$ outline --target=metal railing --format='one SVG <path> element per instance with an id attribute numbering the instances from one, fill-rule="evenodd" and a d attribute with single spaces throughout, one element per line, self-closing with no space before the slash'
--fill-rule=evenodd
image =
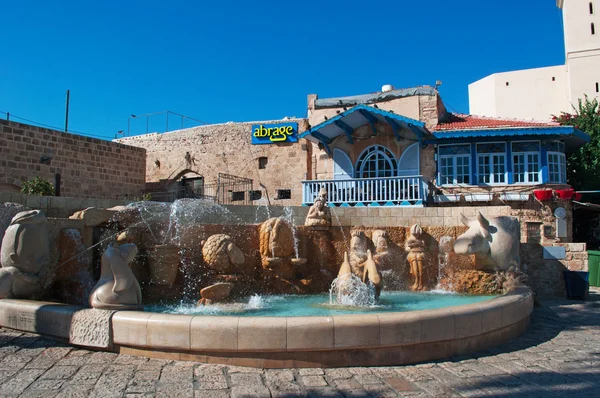
<path id="1" fill-rule="evenodd" d="M 353 205 L 359 203 L 366 205 L 377 203 L 381 205 L 407 205 L 422 204 L 423 199 L 426 195 L 426 187 L 421 176 L 412 176 L 334 180 L 312 180 L 302 181 L 302 194 L 303 204 L 308 205 L 313 204 L 321 189 L 326 189 L 328 202 L 333 205 L 340 205 L 344 204 Z"/>

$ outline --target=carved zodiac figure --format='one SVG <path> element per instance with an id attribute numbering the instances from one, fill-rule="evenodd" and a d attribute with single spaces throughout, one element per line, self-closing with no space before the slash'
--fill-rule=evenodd
<path id="1" fill-rule="evenodd" d="M 425 243 L 422 238 L 423 232 L 422 228 L 417 224 L 410 227 L 410 235 L 405 244 L 405 249 L 409 252 L 407 257 L 410 267 L 410 273 L 414 278 L 414 282 L 412 286 L 412 290 L 423 290 L 423 271 L 425 259 L 425 254 L 424 249 Z"/>
<path id="2" fill-rule="evenodd" d="M 0 253 L 0 298 L 28 298 L 42 287 L 41 279 L 46 270 L 49 259 L 49 250 L 47 224 L 47 219 L 40 210 L 32 210 L 18 213 L 13 217 L 10 224 L 6 230 L 3 238 Z"/>
<path id="3" fill-rule="evenodd" d="M 92 290 L 89 298 L 90 306 L 97 309 L 134 310 L 138 310 L 142 309 L 142 299 L 140 286 L 129 265 L 137 253 L 137 247 L 133 244 L 126 244 L 120 245 L 117 243 L 109 246 L 102 256 L 101 261 L 101 275 L 99 280 Z"/>

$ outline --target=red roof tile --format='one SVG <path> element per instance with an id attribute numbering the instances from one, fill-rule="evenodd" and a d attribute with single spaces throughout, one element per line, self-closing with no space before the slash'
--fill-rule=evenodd
<path id="1" fill-rule="evenodd" d="M 447 118 L 432 129 L 434 131 L 481 129 L 508 128 L 529 127 L 540 127 L 559 126 L 559 124 L 555 122 L 530 121 L 513 119 L 504 119 L 462 114 L 448 114 Z"/>

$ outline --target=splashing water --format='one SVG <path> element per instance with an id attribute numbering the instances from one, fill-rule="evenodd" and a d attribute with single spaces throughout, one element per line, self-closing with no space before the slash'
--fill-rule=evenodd
<path id="1" fill-rule="evenodd" d="M 435 291 L 440 292 L 445 292 L 446 290 L 441 285 L 441 281 L 446 275 L 446 268 L 448 264 L 449 253 L 453 250 L 452 247 L 453 238 L 449 236 L 442 236 L 439 241 L 438 264 L 438 268 L 437 285 Z"/>
<path id="2" fill-rule="evenodd" d="M 299 257 L 299 240 L 297 230 L 294 221 L 293 214 L 293 210 L 291 206 L 284 206 L 283 217 L 290 225 L 292 230 L 294 251 L 295 253 L 295 258 L 298 259 Z"/>
<path id="3" fill-rule="evenodd" d="M 264 300 L 260 295 L 256 294 L 252 296 L 251 296 L 246 307 L 248 309 L 259 309 L 264 308 L 265 304 Z"/>
<path id="4" fill-rule="evenodd" d="M 337 278 L 333 280 L 330 290 L 330 305 L 336 305 L 358 307 L 370 307 L 376 305 L 375 289 L 370 282 L 368 284 L 364 283 L 355 275 L 350 273 L 338 276 Z"/>
<path id="5" fill-rule="evenodd" d="M 338 215 L 336 211 L 335 210 L 335 206 L 332 206 L 330 207 L 331 211 L 335 217 L 342 233 L 344 243 L 346 247 L 346 251 L 349 252 L 350 250 L 349 246 L 348 245 L 348 241 L 344 232 L 344 230 L 341 223 Z"/>

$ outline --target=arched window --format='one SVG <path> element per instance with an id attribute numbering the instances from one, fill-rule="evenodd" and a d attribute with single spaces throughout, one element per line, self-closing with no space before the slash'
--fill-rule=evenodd
<path id="1" fill-rule="evenodd" d="M 398 165 L 398 176 L 414 176 L 419 175 L 419 147 L 418 143 L 415 143 L 406 148 L 402 154 L 399 160 Z"/>
<path id="2" fill-rule="evenodd" d="M 333 152 L 334 170 L 334 179 L 339 180 L 344 180 L 351 179 L 354 174 L 354 169 L 351 161 L 349 157 L 346 153 L 341 150 L 336 148 Z"/>
<path id="3" fill-rule="evenodd" d="M 595 35 L 595 26 L 593 22 L 591 24 L 591 34 L 594 35 Z"/>
<path id="4" fill-rule="evenodd" d="M 360 155 L 356 164 L 356 178 L 368 178 L 391 177 L 396 175 L 397 165 L 394 155 L 385 147 L 379 145 L 375 145 L 365 149 Z"/>
<path id="5" fill-rule="evenodd" d="M 594 13 L 593 3 L 591 2 L 589 2 L 589 11 L 590 15 L 593 15 Z"/>

